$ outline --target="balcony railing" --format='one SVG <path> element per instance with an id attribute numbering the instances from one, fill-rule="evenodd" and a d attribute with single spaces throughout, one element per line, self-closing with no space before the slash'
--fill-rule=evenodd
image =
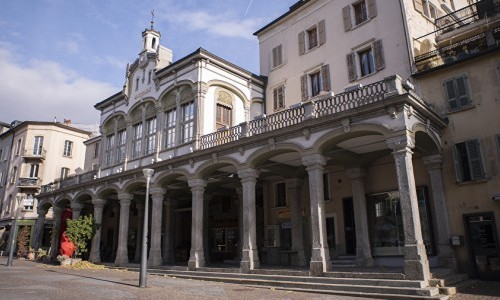
<path id="1" fill-rule="evenodd" d="M 70 186 L 76 184 L 86 183 L 91 181 L 94 180 L 96 175 L 97 175 L 97 170 L 93 170 L 88 172 L 76 175 L 72 175 L 65 178 L 65 179 L 50 183 L 41 187 L 41 193 L 48 193 L 58 189 Z"/>
<path id="2" fill-rule="evenodd" d="M 415 62 L 417 70 L 417 73 L 422 72 L 453 63 L 477 56 L 483 53 L 497 49 L 500 47 L 500 25 L 492 30 L 475 35 L 466 39 L 444 47 L 442 47 L 415 57 Z"/>
<path id="3" fill-rule="evenodd" d="M 201 136 L 200 141 L 200 149 L 205 149 L 235 141 L 245 137 L 253 136 L 299 124 L 308 119 L 331 115 L 380 101 L 384 99 L 387 88 L 385 81 L 381 81 L 363 87 L 357 90 L 338 94 L 315 101 L 304 102 L 292 108 L 278 112 L 268 116 L 264 115 L 258 119 L 235 126 L 228 129 Z"/>
<path id="4" fill-rule="evenodd" d="M 19 178 L 17 186 L 23 188 L 39 188 L 41 185 L 41 180 L 38 178 Z"/>
<path id="5" fill-rule="evenodd" d="M 47 151 L 44 149 L 26 148 L 28 149 L 24 149 L 22 156 L 22 157 L 29 158 L 34 158 L 45 159 Z"/>
<path id="6" fill-rule="evenodd" d="M 488 18 L 500 13 L 500 5 L 498 2 L 496 3 L 492 0 L 482 0 L 470 5 L 443 16 L 435 19 L 435 23 L 436 29 L 438 33 L 444 33 L 449 32 L 462 27 L 479 20 Z"/>

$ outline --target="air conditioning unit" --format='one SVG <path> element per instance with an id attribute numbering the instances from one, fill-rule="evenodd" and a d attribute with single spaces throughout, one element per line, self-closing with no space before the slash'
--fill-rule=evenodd
<path id="1" fill-rule="evenodd" d="M 363 88 L 363 85 L 360 83 L 356 84 L 351 86 L 349 86 L 345 88 L 345 92 L 351 92 L 359 90 Z"/>

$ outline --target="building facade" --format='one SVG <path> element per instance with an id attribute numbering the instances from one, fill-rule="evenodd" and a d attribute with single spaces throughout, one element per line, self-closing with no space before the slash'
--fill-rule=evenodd
<path id="1" fill-rule="evenodd" d="M 64 208 L 72 207 L 73 217 L 91 213 L 100 227 L 93 238 L 89 259 L 96 262 L 111 261 L 120 266 L 140 258 L 143 213 L 151 214 L 149 264 L 153 266 L 185 262 L 191 270 L 214 263 L 238 263 L 243 273 L 267 265 L 291 265 L 309 268 L 311 275 L 321 275 L 332 270 L 336 260 L 347 255 L 359 266 L 403 266 L 406 278 L 425 281 L 430 278 L 429 267 L 440 266 L 455 269 L 469 262 L 467 249 L 452 247 L 451 238 L 464 232 L 455 229 L 457 215 L 449 212 L 452 206 L 447 192 L 454 187 L 448 173 L 450 151 L 445 144 L 460 139 L 449 128 L 449 118 L 435 107 L 444 100 L 441 94 L 432 94 L 434 81 L 421 72 L 417 56 L 439 48 L 439 34 L 435 28 L 440 17 L 448 17 L 470 4 L 465 1 L 338 1 L 298 1 L 290 10 L 255 33 L 260 41 L 261 78 L 201 49 L 175 62 L 159 48 L 160 34 L 152 28 L 143 31 L 143 51 L 128 68 L 124 90 L 95 105 L 101 112 L 101 138 L 89 141 L 90 148 L 99 149 L 98 165 L 92 157 L 93 171 L 76 177 L 58 189 L 44 194 L 39 210 L 39 220 L 43 220 L 48 209 L 53 207 L 56 222 Z M 155 170 L 151 183 L 152 209 L 144 213 L 146 182 L 142 174 L 143 167 Z M 497 178 L 488 182 L 491 186 L 489 193 L 495 194 Z M 486 209 L 498 214 L 498 206 L 492 202 Z M 494 266 L 498 248 L 489 261 Z M 54 250 L 58 242 L 55 234 L 52 240 Z"/>

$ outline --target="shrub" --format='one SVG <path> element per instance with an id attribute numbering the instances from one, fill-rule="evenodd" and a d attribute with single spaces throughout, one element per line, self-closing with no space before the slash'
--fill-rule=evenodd
<path id="1" fill-rule="evenodd" d="M 91 238 L 93 233 L 93 229 L 94 223 L 92 215 L 82 216 L 75 220 L 67 220 L 67 228 L 65 232 L 68 238 L 75 246 L 75 250 L 74 257 L 81 257 L 82 253 L 87 252 L 87 243 Z"/>

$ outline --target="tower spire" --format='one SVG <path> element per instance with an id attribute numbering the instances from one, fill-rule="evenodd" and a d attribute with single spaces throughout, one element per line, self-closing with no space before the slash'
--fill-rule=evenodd
<path id="1" fill-rule="evenodd" d="M 151 12 L 151 30 L 154 30 L 154 8 Z"/>

